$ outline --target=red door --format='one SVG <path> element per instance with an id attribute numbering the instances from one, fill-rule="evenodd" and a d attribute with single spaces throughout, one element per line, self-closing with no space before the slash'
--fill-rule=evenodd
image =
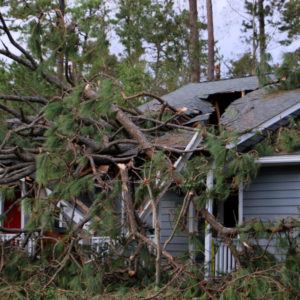
<path id="1" fill-rule="evenodd" d="M 6 228 L 16 228 L 20 229 L 21 227 L 21 205 L 19 204 L 13 208 L 7 216 L 4 222 L 3 227 Z M 21 196 L 20 192 L 15 193 L 15 195 L 16 198 L 13 200 L 6 200 L 4 203 L 4 212 L 6 212 L 11 206 L 14 202 L 18 200 Z"/>

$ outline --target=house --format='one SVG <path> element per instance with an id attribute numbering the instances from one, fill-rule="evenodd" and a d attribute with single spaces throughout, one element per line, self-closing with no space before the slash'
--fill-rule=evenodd
<path id="1" fill-rule="evenodd" d="M 208 123 L 218 122 L 228 130 L 236 131 L 243 133 L 236 144 L 227 145 L 228 149 L 237 145 L 238 151 L 243 152 L 248 150 L 263 139 L 271 132 L 276 131 L 279 127 L 287 125 L 291 120 L 299 118 L 300 114 L 300 90 L 289 91 L 272 94 L 265 93 L 264 89 L 258 89 L 257 79 L 253 77 L 239 79 L 231 79 L 222 81 L 202 83 L 194 83 L 183 87 L 178 90 L 163 97 L 171 105 L 178 108 L 187 105 L 187 113 L 196 115 L 189 123 L 195 122 Z M 300 197 L 300 153 L 277 153 L 267 157 L 260 157 L 256 162 L 261 167 L 258 175 L 248 187 L 240 186 L 238 193 L 230 201 L 217 203 L 220 222 L 229 227 L 233 226 L 237 223 L 235 219 L 240 223 L 256 218 L 266 221 L 273 221 L 284 218 L 299 217 Z M 229 272 L 237 266 L 229 250 L 224 244 L 218 244 L 217 251 L 213 245 L 218 243 L 212 236 L 209 226 L 206 227 L 204 259 L 208 268 L 207 275 Z M 162 246 L 172 230 L 174 223 L 172 215 L 177 206 L 183 202 L 183 196 L 177 195 L 173 192 L 169 192 L 160 202 L 158 210 L 160 214 L 161 228 L 161 240 Z M 193 253 L 193 245 L 188 242 L 187 234 L 176 236 L 168 246 L 167 250 L 176 255 L 188 250 Z M 189 231 L 193 232 L 198 225 L 195 220 L 195 211 L 191 204 L 189 210 Z M 196 133 L 187 145 L 186 150 L 198 147 L 203 140 Z M 207 178 L 207 188 L 213 188 L 213 172 L 209 172 Z M 155 109 L 156 101 L 142 105 L 142 109 Z M 213 199 L 207 203 L 208 210 L 213 213 Z M 191 155 L 184 155 L 179 158 L 180 163 L 188 160 Z M 274 247 L 270 246 L 268 250 L 275 252 Z M 183 162 L 181 168 L 185 167 Z M 178 166 L 178 161 L 174 166 Z"/>
<path id="2" fill-rule="evenodd" d="M 171 130 L 153 140 L 161 144 L 185 151 L 174 160 L 174 171 L 179 173 L 184 169 L 194 150 L 200 151 L 203 138 L 197 130 L 197 126 L 209 124 L 216 126 L 223 126 L 230 130 L 242 132 L 237 144 L 228 144 L 227 147 L 237 147 L 240 152 L 246 151 L 265 138 L 269 131 L 275 131 L 281 126 L 287 125 L 291 119 L 297 119 L 300 114 L 300 90 L 291 91 L 265 95 L 263 90 L 259 89 L 257 77 L 242 78 L 222 80 L 214 82 L 192 83 L 162 97 L 171 106 L 177 108 L 187 107 L 184 114 L 190 117 L 186 121 L 183 116 L 181 122 L 191 127 L 191 131 L 185 132 Z M 259 217 L 263 220 L 293 216 L 297 217 L 297 209 L 300 205 L 299 184 L 300 178 L 300 172 L 297 167 L 300 163 L 300 155 L 296 153 L 288 154 L 278 154 L 257 159 L 257 163 L 262 166 L 259 174 L 249 187 L 240 186 L 239 190 L 232 202 L 217 204 L 219 220 L 227 227 L 236 225 L 236 220 L 240 223 L 254 217 Z M 229 272 L 236 267 L 234 259 L 226 246 L 214 239 L 208 224 L 203 237 L 204 244 L 203 255 L 200 259 L 206 263 L 207 269 L 207 275 L 222 272 Z M 174 232 L 176 209 L 184 203 L 184 197 L 178 189 L 170 189 L 160 201 L 157 206 L 161 229 L 160 234 L 162 248 Z M 187 226 L 188 232 L 176 233 L 166 247 L 167 252 L 175 256 L 187 255 L 194 259 L 194 245 L 189 241 L 188 233 L 192 233 L 204 224 L 197 220 L 195 208 L 191 202 L 188 208 L 188 219 Z M 63 201 L 58 204 L 62 207 L 59 226 L 63 226 L 63 218 L 69 218 L 75 223 L 79 223 L 84 217 L 91 203 L 85 199 L 75 199 L 74 203 Z M 155 241 L 153 233 L 154 221 L 151 203 L 146 200 L 138 209 L 139 217 L 148 229 L 148 237 Z M 153 100 L 138 108 L 149 113 L 162 109 L 157 101 Z M 210 170 L 207 175 L 207 189 L 212 188 L 214 182 L 213 175 L 213 161 Z M 110 239 L 107 237 L 92 237 L 98 248 Z M 116 205 L 122 219 L 124 215 L 124 209 L 122 201 Z M 213 213 L 214 202 L 212 198 L 207 204 L 208 212 Z M 23 228 L 25 224 L 25 218 L 22 211 L 19 228 Z M 135 149 L 128 149 L 126 153 L 134 153 Z M 218 243 L 217 251 L 212 245 Z M 7 222 L 15 216 L 10 215 Z M 2 207 L 3 212 L 9 208 Z"/>

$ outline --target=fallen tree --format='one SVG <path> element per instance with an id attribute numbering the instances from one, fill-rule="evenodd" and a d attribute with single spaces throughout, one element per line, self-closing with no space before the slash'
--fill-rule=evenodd
<path id="1" fill-rule="evenodd" d="M 62 40 L 53 51 L 54 57 L 64 61 L 64 75 L 55 71 L 57 67 L 45 53 L 27 50 L 13 36 L 4 17 L 0 12 L 1 31 L 20 54 L 16 54 L 5 45 L 0 54 L 13 61 L 24 74 L 33 77 L 38 86 L 24 88 L 26 95 L 10 86 L 9 93 L 0 93 L 1 124 L 0 165 L 0 182 L 3 199 L 8 200 L 21 190 L 21 180 L 25 181 L 27 192 L 14 205 L 22 203 L 30 208 L 30 219 L 24 229 L 0 228 L 1 233 L 16 233 L 14 237 L 1 243 L 1 291 L 10 297 L 14 293 L 25 295 L 37 292 L 50 297 L 54 291 L 48 288 L 58 289 L 60 294 L 83 296 L 88 290 L 91 295 L 104 294 L 111 285 L 116 291 L 119 282 L 128 282 L 132 286 L 138 282 L 140 290 L 155 277 L 155 285 L 162 288 L 147 299 L 157 297 L 172 287 L 178 292 L 210 298 L 231 293 L 230 286 L 238 293 L 247 293 L 246 287 L 242 292 L 235 285 L 243 278 L 257 280 L 255 284 L 260 284 L 261 278 L 268 278 L 268 283 L 263 289 L 279 294 L 290 289 L 291 296 L 296 294 L 294 284 L 297 270 L 291 270 L 288 284 L 284 283 L 284 279 L 270 273 L 284 270 L 275 259 L 271 261 L 266 248 L 259 252 L 248 242 L 265 234 L 272 238 L 276 234 L 285 234 L 290 242 L 287 248 L 292 253 L 290 264 L 298 255 L 293 230 L 300 225 L 298 220 L 258 226 L 257 222 L 234 228 L 226 228 L 204 207 L 209 199 L 227 195 L 241 183 L 248 183 L 255 174 L 254 160 L 257 156 L 256 152 L 241 154 L 235 149 L 229 149 L 225 146 L 236 139 L 236 134 L 215 130 L 214 126 L 193 128 L 184 124 L 191 118 L 185 112 L 185 108 L 176 109 L 156 95 L 143 91 L 132 96 L 125 95 L 124 86 L 111 74 L 103 72 L 94 73 L 83 63 L 69 60 L 68 51 L 63 47 L 69 28 L 60 27 Z M 232 251 L 240 268 L 238 274 L 228 275 L 214 287 L 205 275 L 205 265 L 192 264 L 190 256 L 180 260 L 165 249 L 177 231 L 187 232 L 191 241 L 197 239 L 198 232 L 189 232 L 187 227 L 190 202 L 194 204 L 197 213 L 213 228 L 214 234 L 222 239 Z M 174 216 L 177 224 L 163 246 L 160 241 L 160 223 L 157 211 L 158 205 L 168 191 L 175 186 L 186 195 L 179 214 Z M 202 144 L 190 149 L 185 149 L 185 145 L 162 144 L 159 137 L 172 130 L 178 130 L 189 133 L 194 132 L 203 138 Z M 150 238 L 139 214 L 148 200 L 153 211 L 155 240 Z M 111 237 L 106 248 L 101 246 L 100 252 L 94 251 L 84 243 L 92 234 Z M 212 159 L 218 161 L 215 172 L 216 182 L 215 188 L 209 192 L 206 188 L 206 179 Z M 156 98 L 160 105 L 157 112 L 142 112 L 137 104 Z M 178 159 L 187 154 L 195 156 L 181 173 L 177 171 L 175 166 Z M 26 256 L 23 251 L 33 237 L 37 246 L 32 257 Z M 58 222 L 63 222 L 65 226 L 63 234 L 51 234 Z M 55 17 L 53 23 L 65 24 L 63 14 L 54 9 Z M 62 202 L 67 202 L 73 210 L 69 219 L 64 214 Z M 125 216 L 116 210 L 118 198 L 124 200 Z M 85 216 L 75 223 L 75 210 L 79 205 Z M 27 234 L 20 247 L 14 247 L 21 234 Z M 234 244 L 234 237 L 244 234 L 239 245 Z M 43 25 L 44 17 L 40 16 L 36 26 Z M 88 46 L 82 41 L 81 50 L 87 51 Z M 226 175 L 223 171 L 225 167 L 231 171 Z M 138 190 L 134 194 L 133 187 L 138 185 Z M 151 268 L 155 260 L 155 271 Z M 8 210 L 1 217 L 5 219 Z"/>

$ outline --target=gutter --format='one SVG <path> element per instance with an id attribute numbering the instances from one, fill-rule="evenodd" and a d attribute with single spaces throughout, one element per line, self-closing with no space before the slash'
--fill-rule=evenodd
<path id="1" fill-rule="evenodd" d="M 255 161 L 256 164 L 259 164 L 263 166 L 267 166 L 280 165 L 280 164 L 285 165 L 293 165 L 300 164 L 300 155 L 279 155 L 277 156 L 267 156 L 259 158 L 256 160 Z"/>

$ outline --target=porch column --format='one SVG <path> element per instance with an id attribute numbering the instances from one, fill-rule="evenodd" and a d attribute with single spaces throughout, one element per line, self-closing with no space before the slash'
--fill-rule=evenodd
<path id="1" fill-rule="evenodd" d="M 26 221 L 25 216 L 25 212 L 24 201 L 21 201 L 21 228 L 24 229 Z M 21 178 L 23 179 L 20 179 L 21 183 L 21 197 L 24 197 L 26 194 L 26 187 L 25 178 Z"/>
<path id="2" fill-rule="evenodd" d="M 240 183 L 239 187 L 238 198 L 238 218 L 239 224 L 242 224 L 243 222 L 243 183 Z"/>
<path id="3" fill-rule="evenodd" d="M 3 213 L 4 207 L 4 202 L 3 204 L 4 200 L 3 202 L 4 198 L 3 200 L 0 192 L 0 215 L 4 214 Z M 0 219 L 0 225 L 1 227 L 3 223 Z M 3 175 L 0 174 L 0 178 L 2 178 Z M 3 170 L 1 167 L 1 172 Z"/>
<path id="4" fill-rule="evenodd" d="M 211 272 L 211 264 L 210 266 L 212 259 L 212 240 L 211 227 L 206 221 L 205 224 L 205 265 L 206 269 L 205 273 L 205 277 L 209 277 Z M 213 174 L 213 169 L 212 169 L 208 172 L 206 186 L 207 184 L 207 190 L 211 190 L 213 187 L 213 179 L 214 181 Z M 212 215 L 213 211 L 213 199 L 209 199 L 206 204 L 206 208 Z"/>
<path id="5" fill-rule="evenodd" d="M 189 233 L 192 234 L 195 230 L 195 211 L 194 206 L 192 200 L 189 205 L 188 216 L 188 225 Z M 189 242 L 189 255 L 192 262 L 195 260 L 194 251 L 194 244 L 190 239 Z"/>
<path id="6" fill-rule="evenodd" d="M 4 205 L 3 207 L 3 202 L 1 194 L 0 195 L 0 215 L 4 214 L 3 213 L 3 209 Z M 2 222 L 0 219 L 0 226 L 2 226 Z"/>

